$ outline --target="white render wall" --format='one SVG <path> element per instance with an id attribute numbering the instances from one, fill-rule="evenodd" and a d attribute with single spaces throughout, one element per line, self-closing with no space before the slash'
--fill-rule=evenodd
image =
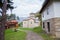
<path id="1" fill-rule="evenodd" d="M 53 2 L 52 4 L 43 11 L 42 16 L 42 21 L 47 20 L 53 18 L 60 17 L 60 2 Z M 48 12 L 49 14 L 47 16 L 47 8 L 48 8 Z M 44 18 L 43 16 L 44 14 Z"/>
<path id="2" fill-rule="evenodd" d="M 23 21 L 23 28 L 27 28 L 28 26 L 28 21 Z"/>
<path id="3" fill-rule="evenodd" d="M 55 17 L 60 17 L 60 2 L 54 2 L 54 9 Z"/>
<path id="4" fill-rule="evenodd" d="M 33 19 L 29 19 L 31 20 L 23 21 L 23 28 L 32 28 L 37 27 L 41 24 L 39 23 L 41 22 L 35 23 Z"/>
<path id="5" fill-rule="evenodd" d="M 53 18 L 54 18 L 54 4 L 53 3 L 48 7 L 46 8 L 42 14 L 42 21 L 47 20 Z M 47 10 L 48 8 L 48 12 L 49 14 L 47 16 Z M 43 16 L 44 16 L 44 17 L 43 18 Z"/>
<path id="6" fill-rule="evenodd" d="M 29 26 L 27 27 L 32 28 L 34 27 L 34 21 L 35 20 L 31 19 L 30 18 L 28 26 L 29 24 Z"/>
<path id="7" fill-rule="evenodd" d="M 39 23 L 35 23 L 35 25 L 33 26 L 37 27 L 41 24 Z"/>

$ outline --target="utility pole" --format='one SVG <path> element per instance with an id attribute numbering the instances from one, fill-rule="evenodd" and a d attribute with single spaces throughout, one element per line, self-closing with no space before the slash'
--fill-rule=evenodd
<path id="1" fill-rule="evenodd" d="M 3 2 L 2 13 L 2 17 L 0 29 L 0 40 L 5 40 L 5 37 L 4 39 L 5 35 L 4 37 L 5 33 L 5 29 L 6 19 L 6 12 L 7 4 L 7 0 L 2 0 Z"/>

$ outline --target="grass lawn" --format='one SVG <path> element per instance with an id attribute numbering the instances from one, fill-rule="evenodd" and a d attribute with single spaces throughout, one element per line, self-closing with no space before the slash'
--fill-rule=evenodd
<path id="1" fill-rule="evenodd" d="M 43 31 L 41 27 L 37 27 L 32 30 L 42 36 L 43 39 L 44 37 L 44 40 L 55 40 L 49 36 L 51 35 L 46 34 L 45 31 Z"/>
<path id="2" fill-rule="evenodd" d="M 34 28 L 25 28 L 19 27 L 20 30 L 30 30 L 30 31 Z"/>
<path id="3" fill-rule="evenodd" d="M 15 32 L 10 29 L 6 29 L 8 30 L 5 30 L 5 40 L 25 40 L 26 34 L 26 33 L 21 31 Z"/>

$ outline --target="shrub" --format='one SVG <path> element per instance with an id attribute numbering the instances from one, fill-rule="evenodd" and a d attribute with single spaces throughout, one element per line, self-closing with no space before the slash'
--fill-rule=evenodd
<path id="1" fill-rule="evenodd" d="M 40 27 L 37 27 L 33 28 L 33 31 L 39 33 L 43 32 L 42 27 L 38 26 Z"/>

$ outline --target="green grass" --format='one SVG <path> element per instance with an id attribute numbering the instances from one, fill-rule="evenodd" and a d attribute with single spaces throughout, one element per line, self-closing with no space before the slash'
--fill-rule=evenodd
<path id="1" fill-rule="evenodd" d="M 15 32 L 10 29 L 6 29 L 8 30 L 5 30 L 5 40 L 25 40 L 26 34 L 25 32 L 19 31 Z"/>
<path id="2" fill-rule="evenodd" d="M 55 40 L 49 36 L 51 35 L 46 34 L 46 32 L 41 29 L 43 28 L 39 27 L 37 27 L 32 30 L 42 36 L 43 39 L 44 37 L 44 40 Z"/>
<path id="3" fill-rule="evenodd" d="M 23 28 L 21 27 L 18 29 L 23 30 L 30 30 L 30 31 L 34 28 Z"/>

